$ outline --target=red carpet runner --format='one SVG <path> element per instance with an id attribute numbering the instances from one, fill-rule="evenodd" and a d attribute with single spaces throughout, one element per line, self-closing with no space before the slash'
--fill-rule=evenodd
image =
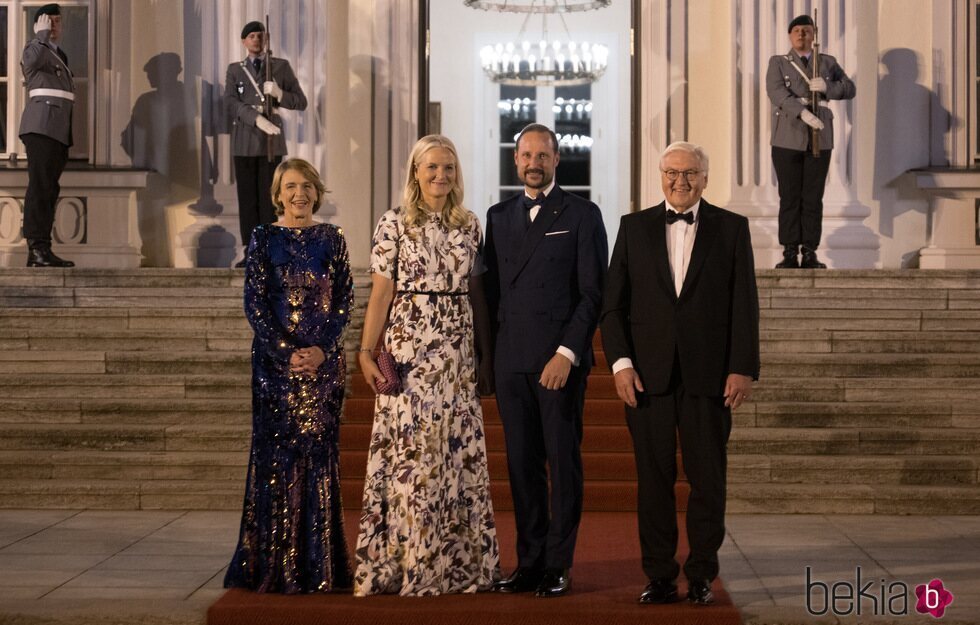
<path id="1" fill-rule="evenodd" d="M 571 594 L 561 598 L 539 599 L 529 595 L 503 595 L 488 593 L 421 598 L 382 596 L 355 599 L 347 593 L 307 596 L 262 595 L 235 589 L 228 592 L 209 608 L 207 619 L 208 625 L 440 625 L 531 625 L 558 623 L 562 625 L 623 625 L 655 623 L 659 625 L 739 625 L 742 621 L 718 579 L 715 583 L 716 604 L 709 607 L 697 607 L 684 602 L 666 606 L 641 606 L 636 601 L 646 581 L 640 569 L 635 512 L 586 512 L 580 528 Z M 506 575 L 513 567 L 516 561 L 513 514 L 501 511 L 497 514 L 502 570 Z M 348 543 L 356 538 L 358 512 L 350 511 L 346 514 Z M 685 583 L 681 579 L 680 592 L 686 593 Z"/>

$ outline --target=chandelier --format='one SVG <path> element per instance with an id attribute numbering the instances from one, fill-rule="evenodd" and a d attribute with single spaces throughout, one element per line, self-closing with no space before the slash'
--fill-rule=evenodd
<path id="1" fill-rule="evenodd" d="M 602 44 L 578 43 L 573 41 L 565 28 L 568 39 L 564 41 L 547 39 L 547 29 L 545 24 L 542 29 L 542 37 L 535 45 L 525 38 L 519 45 L 512 42 L 484 46 L 480 53 L 482 69 L 494 83 L 521 86 L 564 86 L 588 84 L 597 81 L 605 72 L 608 61 L 608 48 Z M 522 39 L 525 30 L 523 25 L 517 39 Z"/>
<path id="2" fill-rule="evenodd" d="M 464 5 L 475 9 L 490 10 L 501 12 L 530 13 L 561 13 L 591 10 L 608 7 L 612 0 L 550 0 L 504 0 L 497 1 L 487 0 L 464 0 Z"/>

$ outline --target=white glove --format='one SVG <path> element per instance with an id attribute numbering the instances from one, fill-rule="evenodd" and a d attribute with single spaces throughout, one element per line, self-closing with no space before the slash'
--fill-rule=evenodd
<path id="1" fill-rule="evenodd" d="M 823 78 L 818 76 L 819 77 L 812 78 L 808 80 L 809 87 L 811 91 L 826 93 L 827 87 L 826 82 Z"/>
<path id="2" fill-rule="evenodd" d="M 824 128 L 824 123 L 820 119 L 807 109 L 803 109 L 800 115 L 800 119 L 811 128 L 821 130 Z"/>
<path id="3" fill-rule="evenodd" d="M 256 117 L 255 124 L 264 134 L 275 136 L 281 134 L 281 129 L 265 117 L 261 115 Z"/>
<path id="4" fill-rule="evenodd" d="M 45 30 L 51 30 L 52 26 L 52 22 L 51 17 L 47 14 L 41 14 L 38 18 L 34 25 L 33 29 L 35 34 L 39 33 Z"/>
<path id="5" fill-rule="evenodd" d="M 263 85 L 263 93 L 266 95 L 270 95 L 278 100 L 282 99 L 283 92 L 281 88 L 273 81 L 266 81 Z"/>

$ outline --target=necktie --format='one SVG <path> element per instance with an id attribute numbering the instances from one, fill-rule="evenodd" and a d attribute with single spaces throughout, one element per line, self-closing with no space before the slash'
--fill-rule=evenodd
<path id="1" fill-rule="evenodd" d="M 545 197 L 543 194 L 539 194 L 536 198 L 531 198 L 525 194 L 523 197 L 523 204 L 525 209 L 529 211 L 535 206 L 539 206 L 543 204 Z"/>
<path id="2" fill-rule="evenodd" d="M 809 63 L 809 58 L 804 56 L 800 56 L 804 68 L 807 68 Z"/>
<path id="3" fill-rule="evenodd" d="M 260 75 L 262 62 L 260 58 L 255 58 L 253 61 L 253 66 L 257 75 Z"/>
<path id="4" fill-rule="evenodd" d="M 681 213 L 678 213 L 672 210 L 668 210 L 666 214 L 666 220 L 668 224 L 673 224 L 679 220 L 683 221 L 692 226 L 694 222 L 694 214 L 686 211 Z"/>
<path id="5" fill-rule="evenodd" d="M 543 203 L 546 197 L 542 194 L 540 194 L 535 198 L 528 197 L 525 193 L 523 197 L 523 205 L 525 209 L 525 226 L 530 228 L 530 225 L 536 215 L 535 207 L 540 207 Z"/>

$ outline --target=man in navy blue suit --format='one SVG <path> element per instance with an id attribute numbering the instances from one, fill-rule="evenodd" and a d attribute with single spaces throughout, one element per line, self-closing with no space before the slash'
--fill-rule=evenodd
<path id="1" fill-rule="evenodd" d="M 586 378 L 593 364 L 592 340 L 599 315 L 607 256 L 607 240 L 599 208 L 594 203 L 562 190 L 554 180 L 559 158 L 558 140 L 553 131 L 538 123 L 524 127 L 516 142 L 515 164 L 525 192 L 489 208 L 487 219 L 485 253 L 488 270 L 485 280 L 496 334 L 495 369 L 497 402 L 504 428 L 517 531 L 518 569 L 494 586 L 498 592 L 533 592 L 540 597 L 562 596 L 570 590 L 570 571 L 582 507 L 583 477 L 580 449 Z"/>

